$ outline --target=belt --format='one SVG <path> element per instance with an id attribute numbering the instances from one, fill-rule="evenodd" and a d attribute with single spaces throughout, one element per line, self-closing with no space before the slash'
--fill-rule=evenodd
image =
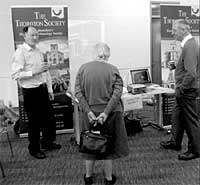
<path id="1" fill-rule="evenodd" d="M 28 88 L 22 88 L 25 90 L 29 90 L 33 89 L 34 91 L 34 89 L 45 88 L 47 87 L 46 83 L 44 83 L 40 84 L 38 87 Z"/>
<path id="2" fill-rule="evenodd" d="M 38 86 L 41 87 L 44 88 L 42 87 L 47 87 L 46 83 L 43 83 Z"/>

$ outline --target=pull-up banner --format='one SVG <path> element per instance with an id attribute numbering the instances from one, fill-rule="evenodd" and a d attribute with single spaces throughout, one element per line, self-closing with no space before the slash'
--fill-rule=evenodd
<path id="1" fill-rule="evenodd" d="M 161 5 L 161 38 L 164 39 L 173 39 L 172 30 L 172 25 L 175 20 L 179 19 L 183 19 L 187 20 L 191 27 L 191 31 L 192 35 L 197 36 L 195 35 L 199 36 L 200 19 L 199 14 L 199 8 L 194 8 L 190 6 L 177 6 Z"/>
<path id="2" fill-rule="evenodd" d="M 200 47 L 200 14 L 199 5 L 187 6 L 165 5 L 161 5 L 160 7 L 161 33 L 161 49 L 162 79 L 163 83 L 168 87 L 175 87 L 175 85 L 174 70 L 170 70 L 170 66 L 176 65 L 178 61 L 180 55 L 182 51 L 181 50 L 180 42 L 175 40 L 174 41 L 174 37 L 172 33 L 172 26 L 174 21 L 178 19 L 185 19 L 189 24 L 191 29 L 191 33 L 199 45 Z"/>
<path id="3" fill-rule="evenodd" d="M 52 86 L 55 98 L 52 102 L 54 110 L 56 121 L 56 129 L 59 130 L 73 129 L 72 110 L 72 103 L 70 98 L 65 95 L 69 87 L 70 82 L 69 65 L 69 57 L 68 34 L 68 8 L 65 6 L 11 6 L 14 41 L 14 45 L 15 49 L 24 42 L 23 33 L 22 31 L 24 26 L 33 26 L 38 30 L 39 34 L 39 42 L 37 46 L 42 52 L 44 54 L 45 62 L 48 62 L 50 65 L 50 73 L 52 80 Z M 19 95 L 19 109 L 21 126 L 20 127 L 20 132 L 22 133 L 27 132 L 27 124 L 28 120 L 24 109 L 23 102 L 23 95 L 21 91 L 20 87 L 18 87 Z"/>

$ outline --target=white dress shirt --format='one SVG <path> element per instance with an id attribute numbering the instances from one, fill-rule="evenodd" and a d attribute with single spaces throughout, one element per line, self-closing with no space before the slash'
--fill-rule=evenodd
<path id="1" fill-rule="evenodd" d="M 45 83 L 47 84 L 49 94 L 50 93 L 52 93 L 52 86 L 51 77 L 49 71 L 44 72 L 40 74 L 34 75 L 33 76 L 33 71 L 37 70 L 38 67 L 39 69 L 44 62 L 44 57 L 42 53 L 37 47 L 33 48 L 28 45 L 28 44 L 25 43 L 19 46 L 19 47 L 14 54 L 12 64 L 12 78 L 18 81 L 19 85 L 24 88 L 33 88 L 37 87 L 42 84 Z"/>
<path id="2" fill-rule="evenodd" d="M 181 45 L 182 49 L 183 48 L 185 44 L 189 39 L 193 38 L 191 34 L 189 34 L 182 40 Z"/>

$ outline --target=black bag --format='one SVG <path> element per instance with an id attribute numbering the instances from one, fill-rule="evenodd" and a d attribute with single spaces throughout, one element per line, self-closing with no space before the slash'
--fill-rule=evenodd
<path id="1" fill-rule="evenodd" d="M 80 143 L 79 148 L 79 152 L 83 153 L 99 155 L 102 156 L 107 154 L 112 153 L 112 137 L 107 135 L 102 135 L 101 131 L 94 131 L 91 129 L 88 130 L 84 132 L 81 132 Z"/>
<path id="2" fill-rule="evenodd" d="M 141 124 L 139 119 L 135 118 L 130 118 L 128 115 L 124 117 L 126 132 L 127 130 L 127 136 L 134 136 L 135 134 L 143 131 Z"/>

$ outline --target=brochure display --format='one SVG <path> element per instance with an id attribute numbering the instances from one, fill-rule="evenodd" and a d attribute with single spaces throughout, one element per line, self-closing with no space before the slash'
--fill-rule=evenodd
<path id="1" fill-rule="evenodd" d="M 42 52 L 44 56 L 45 60 L 50 66 L 50 73 L 52 80 L 52 87 L 54 94 L 55 98 L 52 102 L 53 107 L 56 120 L 56 129 L 59 131 L 68 130 L 68 131 L 73 129 L 72 106 L 72 99 L 66 96 L 66 91 L 70 88 L 69 59 L 68 31 L 68 8 L 65 6 L 14 6 L 11 8 L 12 16 L 12 20 L 14 40 L 14 45 L 15 49 L 24 42 L 23 35 L 22 31 L 24 26 L 33 26 L 38 30 L 39 34 L 39 42 L 37 46 Z M 23 102 L 23 95 L 19 86 L 18 87 L 19 106 L 20 120 L 20 133 L 26 133 L 28 120 L 24 109 Z M 37 97 L 35 97 L 35 98 L 37 102 Z"/>

